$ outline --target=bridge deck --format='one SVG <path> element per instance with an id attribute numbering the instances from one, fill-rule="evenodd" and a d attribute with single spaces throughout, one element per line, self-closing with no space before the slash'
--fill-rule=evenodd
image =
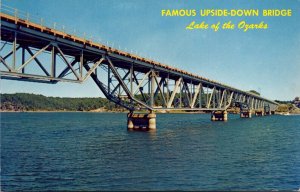
<path id="1" fill-rule="evenodd" d="M 20 31 L 23 33 L 18 33 L 18 42 L 24 44 L 28 44 L 32 47 L 40 49 L 48 44 L 49 39 L 61 42 L 62 44 L 61 48 L 65 54 L 75 56 L 80 54 L 80 50 L 85 49 L 83 50 L 89 54 L 85 56 L 92 60 L 96 58 L 100 53 L 109 55 L 114 58 L 114 62 L 117 67 L 130 68 L 130 63 L 135 63 L 135 70 L 145 73 L 151 68 L 158 70 L 161 77 L 167 77 L 171 79 L 175 79 L 179 76 L 183 77 L 185 81 L 190 81 L 195 85 L 200 82 L 211 88 L 216 86 L 220 89 L 226 89 L 230 91 L 238 92 L 255 98 L 267 101 L 274 104 L 278 104 L 275 102 L 249 92 L 246 92 L 218 82 L 191 73 L 180 69 L 169 66 L 153 60 L 138 56 L 138 55 L 126 52 L 107 46 L 70 34 L 65 33 L 61 31 L 34 23 L 33 22 L 2 13 L 0 13 L 2 23 L 1 24 L 1 37 L 2 41 L 14 42 L 14 35 L 11 29 Z M 47 51 L 51 51 L 49 47 Z"/>

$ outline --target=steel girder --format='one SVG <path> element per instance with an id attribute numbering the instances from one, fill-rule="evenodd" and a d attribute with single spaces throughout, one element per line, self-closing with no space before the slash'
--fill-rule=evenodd
<path id="1" fill-rule="evenodd" d="M 151 111 L 156 110 L 176 110 L 199 111 L 206 111 L 225 110 L 229 107 L 238 102 L 247 104 L 251 109 L 257 109 L 262 108 L 266 105 L 270 106 L 271 110 L 275 110 L 277 103 L 263 98 L 259 96 L 207 80 L 171 70 L 114 53 L 110 51 L 98 49 L 63 38 L 57 37 L 50 34 L 3 21 L 1 28 L 1 50 L 0 59 L 1 79 L 7 79 L 37 82 L 50 83 L 54 84 L 61 81 L 77 83 L 84 83 L 90 76 L 98 87 L 109 100 L 131 111 L 146 109 Z"/>

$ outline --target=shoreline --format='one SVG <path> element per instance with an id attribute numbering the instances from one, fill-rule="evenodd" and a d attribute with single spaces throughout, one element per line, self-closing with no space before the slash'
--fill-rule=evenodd
<path id="1" fill-rule="evenodd" d="M 128 111 L 96 111 L 98 110 L 90 111 L 59 111 L 61 110 L 55 111 L 48 111 L 44 110 L 38 111 L 18 111 L 0 110 L 0 113 L 128 113 Z M 161 112 L 158 111 L 154 113 L 161 114 L 210 114 L 202 111 L 191 112 L 179 111 L 173 111 L 165 112 L 167 111 Z M 300 113 L 286 112 L 275 112 L 275 115 L 281 115 L 285 116 L 294 115 L 300 115 Z M 136 113 L 146 113 L 146 111 L 140 111 Z M 239 113 L 235 113 L 229 112 L 229 114 L 237 114 Z"/>
<path id="2" fill-rule="evenodd" d="M 44 110 L 38 111 L 11 111 L 1 110 L 0 113 L 65 113 L 63 112 L 68 113 L 128 113 L 128 111 L 48 111 Z M 168 113 L 169 114 L 208 114 L 206 113 L 201 111 L 199 112 L 191 112 L 179 111 L 161 112 L 157 111 L 154 113 L 164 114 Z M 145 112 L 146 114 L 146 111 L 137 111 L 141 113 Z"/>
<path id="3" fill-rule="evenodd" d="M 0 113 L 4 113 L 2 112 L 9 113 L 61 113 L 65 112 L 68 113 L 75 112 L 73 113 L 78 113 L 82 112 L 83 113 L 88 113 L 86 112 L 91 113 L 125 113 L 127 112 L 117 111 L 0 111 Z"/>

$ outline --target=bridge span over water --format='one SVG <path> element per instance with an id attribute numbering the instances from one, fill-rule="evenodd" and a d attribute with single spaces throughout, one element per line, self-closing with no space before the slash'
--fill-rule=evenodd
<path id="1" fill-rule="evenodd" d="M 137 128 L 156 129 L 156 117 L 155 112 L 184 111 L 211 111 L 211 121 L 227 121 L 227 108 L 235 106 L 240 107 L 241 117 L 251 117 L 252 113 L 258 116 L 273 114 L 278 104 L 273 101 L 255 94 L 232 87 L 168 65 L 92 41 L 66 32 L 45 24 L 42 19 L 39 23 L 31 21 L 27 15 L 20 14 L 17 10 L 1 5 L 1 43 L 0 66 L 1 78 L 13 80 L 55 84 L 59 82 L 81 83 L 91 77 L 98 87 L 109 100 L 129 110 L 128 117 L 128 129 Z M 142 114 L 138 111 L 148 112 Z"/>

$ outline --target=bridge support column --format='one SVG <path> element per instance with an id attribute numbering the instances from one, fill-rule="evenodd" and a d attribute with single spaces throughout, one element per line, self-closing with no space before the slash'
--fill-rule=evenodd
<path id="1" fill-rule="evenodd" d="M 271 115 L 274 115 L 275 113 L 275 111 L 271 111 Z"/>
<path id="2" fill-rule="evenodd" d="M 264 115 L 269 116 L 267 115 L 271 115 L 271 110 L 269 105 L 265 105 L 264 108 Z"/>
<path id="3" fill-rule="evenodd" d="M 130 112 L 127 116 L 127 126 L 128 130 L 142 130 L 146 131 L 151 130 L 155 130 L 156 128 L 156 115 L 155 113 L 141 114 Z"/>
<path id="4" fill-rule="evenodd" d="M 240 118 L 251 118 L 252 116 L 252 111 L 250 110 L 246 110 L 248 111 L 241 111 L 240 114 Z"/>
<path id="5" fill-rule="evenodd" d="M 267 116 L 269 115 L 269 112 L 265 112 L 264 115 Z"/>
<path id="6" fill-rule="evenodd" d="M 255 113 L 256 116 L 264 116 L 264 111 L 262 110 L 256 110 Z"/>
<path id="7" fill-rule="evenodd" d="M 267 116 L 272 114 L 272 112 L 271 111 L 267 111 L 263 114 Z"/>
<path id="8" fill-rule="evenodd" d="M 211 114 L 211 121 L 227 121 L 228 119 L 227 112 L 226 110 L 224 111 L 212 111 Z"/>

